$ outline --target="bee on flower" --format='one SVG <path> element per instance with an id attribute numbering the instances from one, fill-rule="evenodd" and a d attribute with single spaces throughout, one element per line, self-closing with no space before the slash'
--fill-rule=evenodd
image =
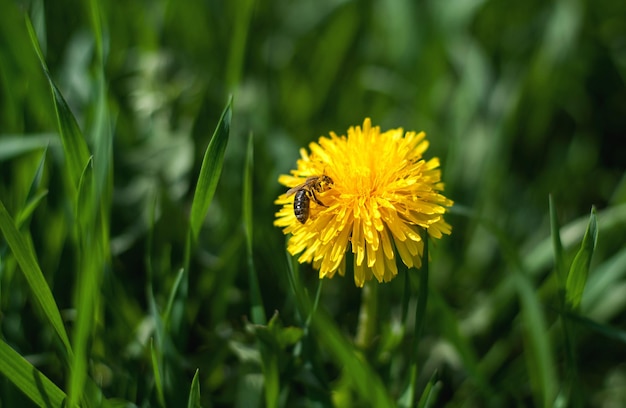
<path id="1" fill-rule="evenodd" d="M 429 146 L 424 133 L 405 132 L 400 128 L 381 132 L 379 127 L 373 127 L 369 118 L 365 118 L 363 125 L 349 128 L 346 136 L 339 136 L 332 132 L 309 145 L 310 154 L 305 148 L 300 150 L 301 157 L 291 175 L 280 175 L 279 182 L 290 189 L 274 202 L 282 207 L 276 214 L 275 226 L 282 227 L 285 234 L 290 234 L 286 250 L 293 255 L 297 255 L 300 263 L 309 262 L 318 270 L 320 278 L 332 278 L 337 272 L 343 276 L 346 269 L 346 251 L 351 250 L 354 255 L 354 282 L 359 287 L 374 277 L 380 282 L 389 281 L 397 275 L 396 256 L 408 267 L 420 267 L 423 250 L 422 231 L 426 231 L 433 239 L 451 233 L 451 227 L 444 219 L 444 215 L 453 202 L 441 194 L 443 187 L 438 157 L 426 161 L 422 156 Z"/>

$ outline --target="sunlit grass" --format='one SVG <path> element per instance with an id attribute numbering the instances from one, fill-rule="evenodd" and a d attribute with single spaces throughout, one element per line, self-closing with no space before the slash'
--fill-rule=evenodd
<path id="1" fill-rule="evenodd" d="M 626 211 L 624 142 L 609 135 L 623 135 L 626 100 L 619 23 L 626 18 L 626 7 L 612 2 L 507 3 L 485 2 L 468 7 L 440 2 L 185 2 L 48 4 L 4 2 L 0 24 L 0 406 L 283 406 L 625 406 L 623 361 L 626 338 L 622 323 L 626 308 Z M 368 282 L 365 289 L 356 288 L 350 267 L 345 276 L 319 281 L 317 271 L 287 254 L 284 234 L 274 226 L 275 198 L 285 190 L 276 179 L 295 166 L 299 149 L 331 131 L 339 132 L 367 116 L 384 128 L 424 129 L 430 138 L 429 152 L 440 158 L 446 196 L 456 202 L 445 219 L 454 227 L 451 235 L 427 244 L 421 270 L 398 266 L 399 276 L 389 283 Z"/>

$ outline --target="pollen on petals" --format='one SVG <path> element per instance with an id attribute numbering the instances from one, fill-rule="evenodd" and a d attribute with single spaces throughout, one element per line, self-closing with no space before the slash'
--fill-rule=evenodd
<path id="1" fill-rule="evenodd" d="M 360 287 L 373 278 L 380 282 L 388 282 L 397 275 L 397 262 L 401 261 L 408 267 L 421 267 L 423 250 L 422 234 L 427 232 L 430 238 L 438 238 L 451 233 L 451 227 L 443 217 L 453 202 L 441 194 L 444 186 L 441 180 L 440 163 L 438 157 L 425 160 L 422 156 L 429 146 L 423 132 L 405 132 L 400 128 L 383 132 L 366 117 L 362 126 L 350 127 L 345 135 L 339 136 L 332 132 L 309 144 L 309 150 L 301 148 L 296 170 L 292 170 L 290 175 L 280 175 L 279 182 L 289 189 L 306 189 L 308 200 L 308 217 L 304 223 L 298 221 L 294 213 L 295 194 L 281 194 L 275 202 L 281 207 L 273 224 L 282 228 L 285 234 L 290 234 L 287 249 L 292 255 L 298 255 L 298 261 L 311 263 L 318 270 L 320 278 L 331 278 L 337 273 L 344 276 L 346 268 L 346 254 L 350 250 L 353 254 L 354 283 Z M 324 175 L 333 181 L 332 185 L 315 184 Z"/>

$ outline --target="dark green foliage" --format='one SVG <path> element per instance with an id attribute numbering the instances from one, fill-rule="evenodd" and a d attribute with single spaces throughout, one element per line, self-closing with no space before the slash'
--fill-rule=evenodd
<path id="1" fill-rule="evenodd" d="M 227 1 L 55 2 L 0 0 L 0 406 L 165 406 L 453 406 L 626 406 L 625 338 L 626 288 L 626 84 L 626 3 L 612 0 L 526 1 Z M 340 134 L 367 117 L 380 127 L 427 131 L 431 145 L 427 155 L 441 158 L 445 194 L 457 203 L 446 219 L 453 227 L 453 235 L 427 243 L 431 261 L 420 271 L 401 269 L 398 278 L 369 292 L 372 321 L 361 320 L 363 290 L 355 288 L 351 274 L 319 283 L 316 271 L 285 256 L 285 236 L 273 224 L 276 198 L 283 190 L 276 178 L 295 166 L 299 148 L 332 130 Z"/>

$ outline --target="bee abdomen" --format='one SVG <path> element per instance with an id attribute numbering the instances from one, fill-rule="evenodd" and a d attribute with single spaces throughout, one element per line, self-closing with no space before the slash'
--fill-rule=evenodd
<path id="1" fill-rule="evenodd" d="M 300 223 L 304 224 L 307 220 L 309 216 L 310 199 L 307 194 L 307 190 L 300 190 L 295 193 L 293 207 L 296 218 Z"/>

